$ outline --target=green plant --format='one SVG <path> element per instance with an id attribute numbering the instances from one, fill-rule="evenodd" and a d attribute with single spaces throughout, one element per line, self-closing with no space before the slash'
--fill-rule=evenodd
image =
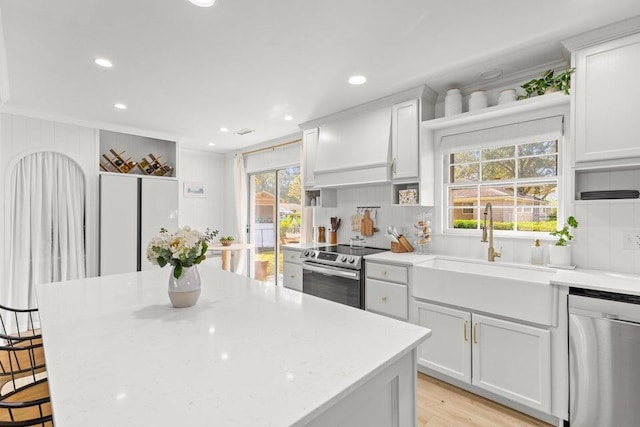
<path id="1" fill-rule="evenodd" d="M 535 95 L 542 95 L 548 91 L 550 87 L 560 91 L 563 91 L 568 96 L 571 82 L 571 75 L 575 72 L 575 68 L 569 68 L 557 74 L 552 70 L 548 70 L 539 78 L 533 79 L 525 83 L 521 86 L 527 94 L 518 98 L 520 99 L 525 99 Z"/>
<path id="2" fill-rule="evenodd" d="M 570 227 L 576 229 L 578 226 L 578 222 L 573 216 L 569 216 L 567 220 L 567 224 L 564 225 L 562 229 L 551 232 L 550 234 L 558 239 L 554 246 L 566 246 L 568 241 L 573 240 L 573 236 L 570 233 Z"/>
<path id="3" fill-rule="evenodd" d="M 232 236 L 222 236 L 221 238 L 220 236 L 220 241 L 233 241 L 236 239 Z"/>

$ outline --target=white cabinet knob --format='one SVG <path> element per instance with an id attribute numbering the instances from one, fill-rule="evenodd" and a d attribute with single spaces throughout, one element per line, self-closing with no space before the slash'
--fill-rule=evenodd
<path id="1" fill-rule="evenodd" d="M 386 276 L 385 277 L 387 276 L 387 271 L 383 270 L 381 272 L 382 276 Z"/>
<path id="2" fill-rule="evenodd" d="M 382 298 L 381 296 L 381 301 L 385 303 L 387 302 L 387 296 L 383 296 Z"/>

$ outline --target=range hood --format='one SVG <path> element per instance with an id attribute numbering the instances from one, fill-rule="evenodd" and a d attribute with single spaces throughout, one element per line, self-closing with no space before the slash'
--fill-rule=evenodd
<path id="1" fill-rule="evenodd" d="M 387 107 L 332 121 L 319 127 L 319 133 L 314 174 L 316 187 L 327 188 L 350 186 L 386 182 L 390 182 L 391 144 L 391 107 Z"/>

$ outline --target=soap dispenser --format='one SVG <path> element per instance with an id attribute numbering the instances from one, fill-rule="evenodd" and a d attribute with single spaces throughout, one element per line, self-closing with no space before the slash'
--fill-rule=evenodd
<path id="1" fill-rule="evenodd" d="M 540 242 L 539 239 L 536 239 L 533 246 L 531 248 L 531 263 L 534 265 L 542 265 L 543 263 L 544 256 L 543 252 L 543 248 L 540 246 Z"/>

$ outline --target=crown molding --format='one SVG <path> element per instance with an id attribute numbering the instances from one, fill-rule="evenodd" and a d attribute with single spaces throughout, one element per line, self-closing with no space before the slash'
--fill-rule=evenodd
<path id="1" fill-rule="evenodd" d="M 562 41 L 561 43 L 571 52 L 589 47 L 598 44 L 640 32 L 640 15 L 628 19 L 589 31 L 580 34 Z"/>
<path id="2" fill-rule="evenodd" d="M 435 103 L 438 94 L 429 87 L 425 85 L 420 86 L 380 98 L 324 116 L 299 124 L 299 127 L 303 130 L 311 128 L 318 127 L 322 125 L 336 120 L 354 116 L 380 108 L 390 107 L 394 104 L 412 99 L 421 98 L 430 103 Z"/>

